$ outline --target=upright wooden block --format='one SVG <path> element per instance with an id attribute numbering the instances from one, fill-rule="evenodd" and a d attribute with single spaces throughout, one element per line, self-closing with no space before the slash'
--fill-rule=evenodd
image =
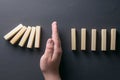
<path id="1" fill-rule="evenodd" d="M 7 40 L 13 37 L 23 26 L 24 25 L 20 24 L 18 26 L 13 29 L 3 37 L 5 38 L 3 39 Z"/>
<path id="2" fill-rule="evenodd" d="M 15 44 L 21 37 L 23 35 L 27 28 L 24 26 L 23 26 L 21 30 L 13 37 L 10 41 L 11 44 Z"/>
<path id="3" fill-rule="evenodd" d="M 31 27 L 29 25 L 26 31 L 20 41 L 18 45 L 21 47 L 22 47 L 26 44 L 25 43 L 27 40 L 29 36 L 31 29 Z"/>
<path id="4" fill-rule="evenodd" d="M 96 33 L 97 35 L 96 29 L 92 29 L 91 32 L 91 51 L 96 51 L 96 35 L 97 37 Z"/>
<path id="5" fill-rule="evenodd" d="M 116 28 L 112 28 L 111 31 L 111 39 L 110 46 L 110 50 L 116 50 Z"/>
<path id="6" fill-rule="evenodd" d="M 107 44 L 106 40 L 107 42 L 107 30 L 105 29 L 101 29 L 101 51 L 106 51 Z"/>
<path id="7" fill-rule="evenodd" d="M 32 27 L 32 28 L 29 39 L 27 44 L 27 48 L 32 48 L 33 43 L 34 43 L 35 31 L 35 27 Z"/>
<path id="8" fill-rule="evenodd" d="M 37 48 L 41 47 L 40 46 L 41 34 L 41 26 L 36 26 L 36 32 L 35 39 L 35 43 L 34 47 Z"/>
<path id="9" fill-rule="evenodd" d="M 73 28 L 71 30 L 71 48 L 72 50 L 76 50 L 76 30 L 77 29 Z"/>
<path id="10" fill-rule="evenodd" d="M 81 31 L 81 50 L 86 50 L 86 28 L 82 28 Z"/>

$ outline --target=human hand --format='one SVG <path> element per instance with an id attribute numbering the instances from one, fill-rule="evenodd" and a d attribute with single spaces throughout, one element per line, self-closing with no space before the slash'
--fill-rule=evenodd
<path id="1" fill-rule="evenodd" d="M 59 73 L 59 67 L 61 59 L 62 53 L 61 43 L 58 32 L 57 26 L 57 22 L 55 20 L 52 24 L 52 38 L 50 38 L 47 40 L 45 52 L 44 53 L 40 60 L 40 67 L 42 72 L 45 79 L 46 80 L 60 80 L 61 79 Z"/>

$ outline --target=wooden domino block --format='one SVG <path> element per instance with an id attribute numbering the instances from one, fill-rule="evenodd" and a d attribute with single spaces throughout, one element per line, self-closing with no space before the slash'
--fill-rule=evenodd
<path id="1" fill-rule="evenodd" d="M 18 26 L 13 29 L 3 37 L 5 38 L 3 39 L 8 40 L 14 36 L 23 26 L 24 25 L 20 24 Z"/>
<path id="2" fill-rule="evenodd" d="M 40 46 L 41 34 L 41 26 L 36 26 L 36 32 L 35 39 L 35 43 L 34 47 L 37 48 L 41 47 Z"/>
<path id="3" fill-rule="evenodd" d="M 92 29 L 91 32 L 91 51 L 96 51 L 96 38 L 97 34 L 96 29 Z"/>
<path id="4" fill-rule="evenodd" d="M 29 36 L 31 29 L 31 27 L 29 25 L 26 31 L 20 41 L 18 45 L 21 47 L 22 47 L 26 44 L 25 43 L 27 40 Z"/>
<path id="5" fill-rule="evenodd" d="M 71 30 L 71 48 L 72 50 L 76 50 L 76 30 L 77 29 L 73 28 Z"/>
<path id="6" fill-rule="evenodd" d="M 28 40 L 27 47 L 28 48 L 32 48 L 34 42 L 35 32 L 35 27 L 32 27 L 32 29 Z"/>
<path id="7" fill-rule="evenodd" d="M 106 40 L 107 42 L 107 30 L 105 29 L 101 29 L 101 51 L 106 51 L 107 44 Z"/>
<path id="8" fill-rule="evenodd" d="M 117 29 L 113 28 L 111 30 L 111 39 L 110 46 L 110 50 L 116 50 L 116 30 Z"/>
<path id="9" fill-rule="evenodd" d="M 81 31 L 81 50 L 86 50 L 86 28 L 82 28 Z"/>
<path id="10" fill-rule="evenodd" d="M 23 35 L 27 28 L 24 26 L 23 26 L 21 30 L 13 37 L 10 41 L 11 44 L 15 44 L 21 37 Z"/>

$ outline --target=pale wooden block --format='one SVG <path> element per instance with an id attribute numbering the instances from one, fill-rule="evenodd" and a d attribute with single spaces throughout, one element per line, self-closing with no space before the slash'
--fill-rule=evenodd
<path id="1" fill-rule="evenodd" d="M 32 29 L 28 40 L 27 47 L 28 48 L 32 48 L 33 43 L 34 43 L 35 31 L 35 27 L 32 27 Z"/>
<path id="2" fill-rule="evenodd" d="M 106 51 L 107 43 L 107 30 L 105 29 L 101 29 L 101 51 Z"/>
<path id="3" fill-rule="evenodd" d="M 116 28 L 112 28 L 111 31 L 111 39 L 110 46 L 110 50 L 116 50 Z"/>
<path id="4" fill-rule="evenodd" d="M 82 28 L 81 31 L 81 50 L 86 50 L 86 28 Z"/>
<path id="5" fill-rule="evenodd" d="M 92 29 L 91 32 L 91 51 L 96 51 L 96 41 L 97 31 L 96 33 L 97 30 L 96 29 Z"/>
<path id="6" fill-rule="evenodd" d="M 31 27 L 29 25 L 26 31 L 20 41 L 18 45 L 22 47 L 26 44 L 25 43 L 27 40 L 31 31 Z"/>
<path id="7" fill-rule="evenodd" d="M 23 26 L 24 25 L 20 24 L 18 26 L 13 29 L 3 37 L 5 38 L 3 39 L 7 40 L 13 37 Z"/>
<path id="8" fill-rule="evenodd" d="M 11 44 L 15 44 L 21 37 L 23 35 L 27 28 L 24 26 L 23 26 L 21 30 L 13 37 L 10 41 Z"/>
<path id="9" fill-rule="evenodd" d="M 71 48 L 72 50 L 76 50 L 76 30 L 77 29 L 73 28 L 71 30 Z"/>
<path id="10" fill-rule="evenodd" d="M 37 48 L 41 47 L 40 46 L 41 34 L 41 26 L 36 26 L 36 32 L 35 39 L 35 43 L 34 47 Z"/>

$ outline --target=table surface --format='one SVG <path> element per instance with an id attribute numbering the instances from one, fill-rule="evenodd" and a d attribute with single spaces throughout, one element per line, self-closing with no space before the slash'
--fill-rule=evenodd
<path id="1" fill-rule="evenodd" d="M 61 40 L 63 51 L 62 59 L 61 61 L 60 68 L 60 72 L 62 79 L 63 80 L 120 80 L 120 47 L 120 9 L 119 0 L 0 0 L 0 80 L 43 80 L 43 77 L 39 67 L 39 62 L 40 58 L 44 51 L 45 47 L 46 40 L 51 37 L 51 25 L 52 21 L 56 20 L 58 23 Z M 15 27 L 21 23 L 27 26 L 33 26 L 40 25 L 42 26 L 41 47 L 40 49 L 34 49 L 30 50 L 26 48 L 21 48 L 17 45 L 12 45 L 7 41 L 4 40 L 3 36 L 8 32 Z M 115 52 L 109 51 L 110 33 L 110 29 L 114 26 L 117 30 L 117 49 Z M 101 52 L 100 49 L 100 29 L 103 29 L 101 28 L 106 28 L 108 32 L 107 48 L 107 52 Z M 91 34 L 90 32 L 92 28 L 96 28 L 97 30 L 98 35 L 97 40 L 97 51 L 95 52 L 91 52 L 90 49 L 90 40 Z M 80 51 L 80 29 L 83 28 L 83 27 L 87 29 L 87 50 L 85 51 Z M 77 49 L 76 53 L 71 51 L 70 29 L 74 26 L 77 30 Z"/>

